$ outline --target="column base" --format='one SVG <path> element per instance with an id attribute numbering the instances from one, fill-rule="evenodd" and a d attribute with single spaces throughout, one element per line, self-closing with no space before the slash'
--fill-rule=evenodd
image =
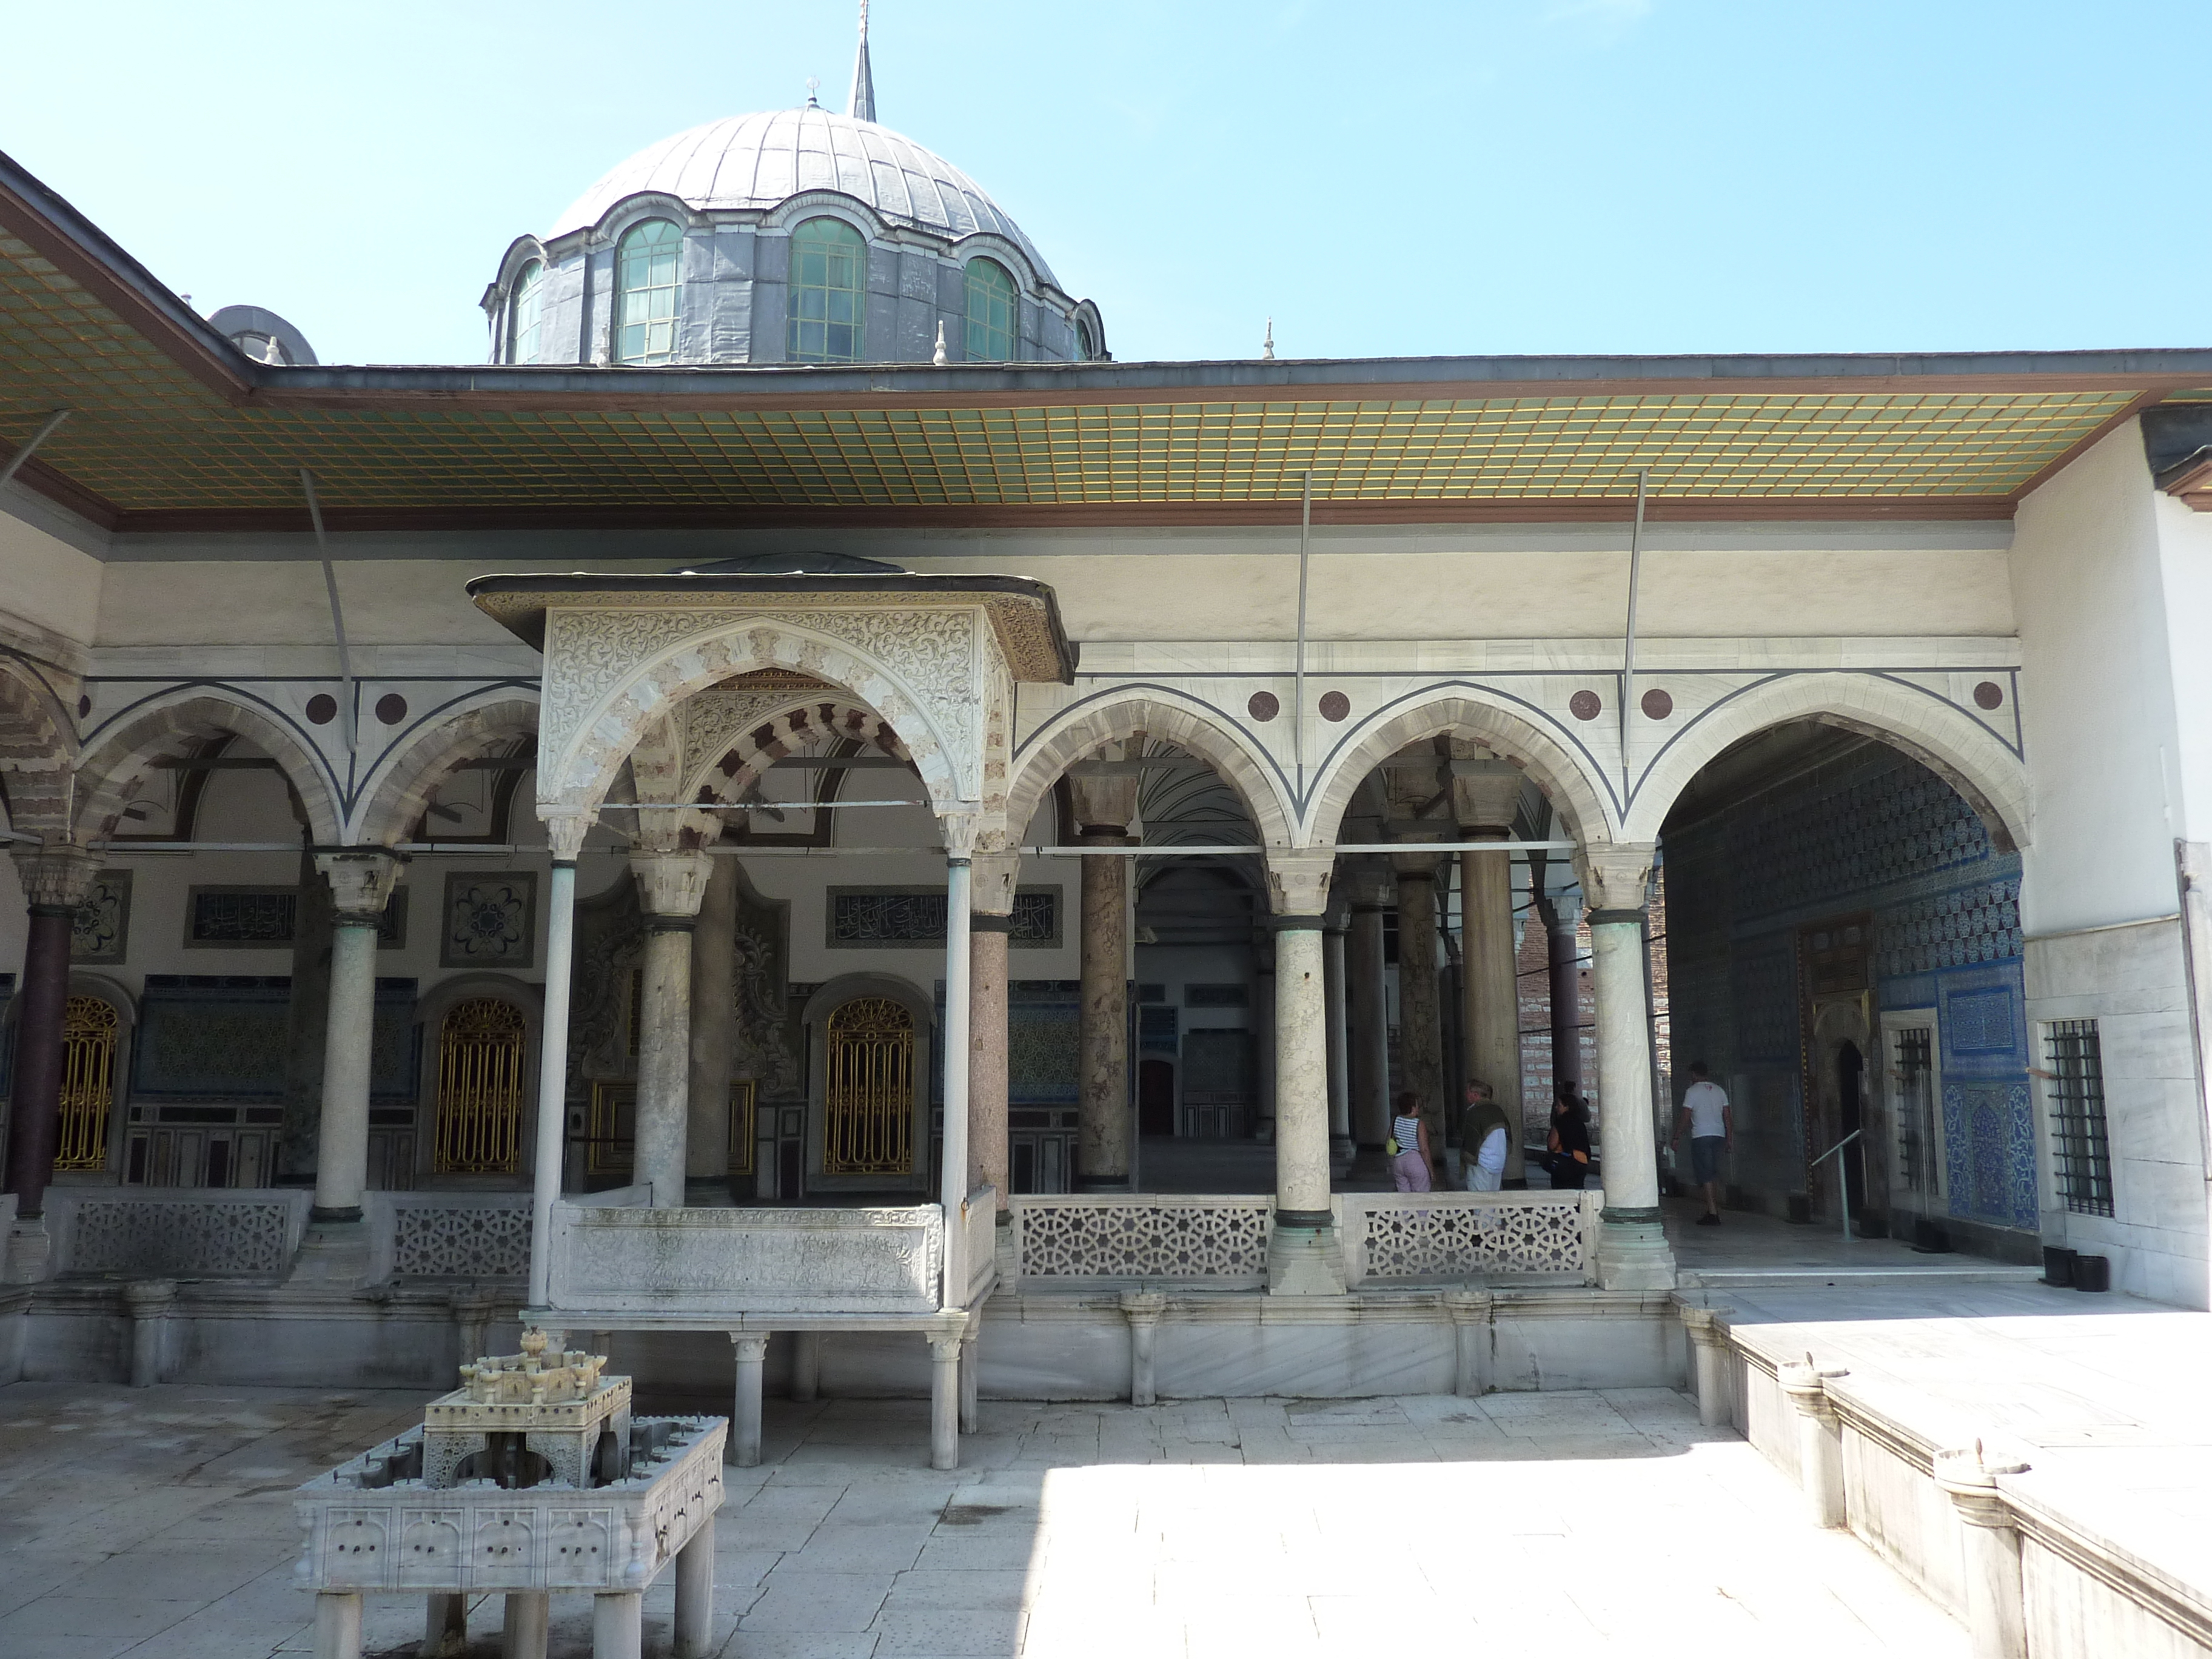
<path id="1" fill-rule="evenodd" d="M 1347 1291 L 1340 1239 L 1334 1226 L 1308 1228 L 1276 1226 L 1270 1233 L 1267 1285 L 1270 1295 L 1341 1296 Z"/>
<path id="2" fill-rule="evenodd" d="M 1126 1175 L 1094 1177 L 1078 1176 L 1073 1184 L 1073 1191 L 1082 1194 L 1128 1194 L 1134 1190 L 1131 1178 Z"/>
<path id="3" fill-rule="evenodd" d="M 1600 1288 L 1609 1290 L 1672 1290 L 1676 1285 L 1676 1264 L 1662 1225 L 1656 1222 L 1606 1222 L 1600 1224 L 1595 1248 L 1595 1265 Z"/>
<path id="4" fill-rule="evenodd" d="M 18 1218 L 11 1225 L 6 1240 L 4 1264 L 0 1264 L 0 1283 L 27 1284 L 42 1281 L 51 1275 L 54 1242 L 43 1217 Z"/>
<path id="5" fill-rule="evenodd" d="M 371 1271 L 369 1229 L 365 1220 L 310 1223 L 286 1281 L 290 1284 L 351 1289 L 368 1283 Z"/>

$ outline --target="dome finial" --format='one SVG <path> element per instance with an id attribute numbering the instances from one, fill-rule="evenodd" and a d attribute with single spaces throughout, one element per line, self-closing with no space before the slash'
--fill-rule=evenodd
<path id="1" fill-rule="evenodd" d="M 945 325 L 941 318 L 938 323 L 932 362 L 933 366 L 945 367 L 948 362 L 945 337 Z"/>
<path id="2" fill-rule="evenodd" d="M 819 107 L 816 94 L 821 83 L 819 76 L 811 76 L 806 78 L 805 84 L 807 90 L 807 107 L 812 108 Z"/>
<path id="3" fill-rule="evenodd" d="M 1265 336 L 1261 356 L 1263 361 L 1275 361 L 1275 353 L 1272 331 L 1272 318 L 1270 315 L 1267 319 Z"/>
<path id="4" fill-rule="evenodd" d="M 848 112 L 852 118 L 875 122 L 876 114 L 868 40 L 868 19 L 869 0 L 860 0 L 859 39 Z"/>

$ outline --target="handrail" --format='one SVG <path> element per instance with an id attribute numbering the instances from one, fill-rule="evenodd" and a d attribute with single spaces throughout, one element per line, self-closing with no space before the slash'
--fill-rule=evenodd
<path id="1" fill-rule="evenodd" d="M 1839 1161 L 1838 1166 L 1838 1207 L 1841 1214 L 1843 1236 L 1847 1243 L 1852 1237 L 1849 1203 L 1848 1182 Z M 1855 1129 L 1826 1151 L 1811 1160 L 1807 1166 L 1808 1172 L 1830 1158 L 1838 1153 L 1852 1142 L 1860 1139 L 1864 1130 Z"/>
<path id="2" fill-rule="evenodd" d="M 1808 1166 L 1808 1170 L 1839 1152 L 1851 1142 L 1861 1138 L 1863 1130 L 1854 1130 L 1848 1135 L 1844 1137 L 1830 1148 L 1810 1161 Z"/>

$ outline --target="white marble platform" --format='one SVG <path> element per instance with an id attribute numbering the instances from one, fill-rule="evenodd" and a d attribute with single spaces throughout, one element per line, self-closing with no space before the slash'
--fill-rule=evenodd
<path id="1" fill-rule="evenodd" d="M 769 1402 L 764 1467 L 725 1472 L 729 1494 L 717 1526 L 715 1651 L 726 1659 L 849 1659 L 1176 1655 L 1193 1659 L 1321 1659 L 1407 1650 L 1764 1659 L 1778 1653 L 1966 1659 L 1964 1632 L 1851 1539 L 1803 1524 L 1791 1485 L 1730 1431 L 1702 1429 L 1684 1396 L 1656 1389 L 1459 1399 L 1435 1396 L 1332 1403 L 1242 1399 L 1154 1407 L 986 1404 L 961 1472 L 925 1469 L 922 1401 Z M 0 1520 L 0 1653 L 65 1659 L 259 1659 L 310 1649 L 307 1598 L 291 1587 L 291 1484 L 420 1416 L 420 1394 L 20 1385 L 0 1390 L 0 1490 L 76 1473 L 46 1506 Z M 419 1597 L 368 1598 L 366 1651 L 411 1657 L 422 1626 Z M 588 1651 L 587 1604 L 555 1601 L 551 1654 Z M 673 1591 L 665 1581 L 645 1597 L 646 1651 L 666 1645 Z M 497 1601 L 471 1607 L 472 1656 L 496 1653 Z"/>

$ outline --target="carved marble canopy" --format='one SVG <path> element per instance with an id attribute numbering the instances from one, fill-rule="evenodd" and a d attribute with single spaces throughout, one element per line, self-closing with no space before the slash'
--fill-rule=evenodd
<path id="1" fill-rule="evenodd" d="M 727 721 L 687 720 L 686 701 L 743 676 L 799 676 L 847 692 L 880 715 L 915 767 L 952 839 L 988 845 L 1004 832 L 1014 683 L 1069 683 L 1076 663 L 1049 586 L 1028 579 L 988 575 L 927 575 L 873 570 L 848 574 L 529 574 L 478 577 L 467 588 L 477 605 L 545 655 L 539 719 L 538 812 L 549 820 L 589 821 L 626 760 L 655 756 L 653 769 L 678 784 L 725 752 Z M 708 755 L 707 727 L 724 746 Z"/>

